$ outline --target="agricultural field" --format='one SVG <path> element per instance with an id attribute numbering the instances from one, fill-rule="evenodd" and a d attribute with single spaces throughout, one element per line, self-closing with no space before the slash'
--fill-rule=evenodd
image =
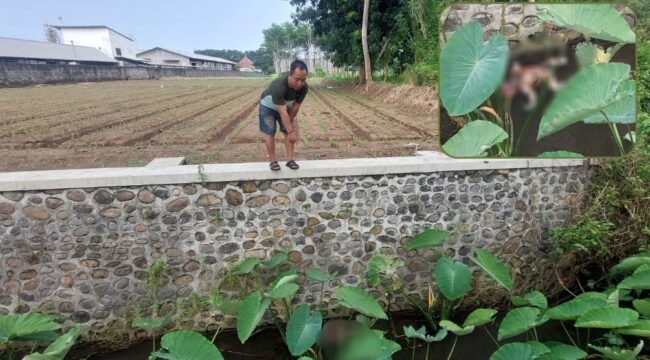
<path id="1" fill-rule="evenodd" d="M 270 83 L 270 78 L 223 78 L 219 79 L 179 79 L 72 84 L 0 89 L 0 171 L 129 166 L 143 166 L 156 157 L 184 156 L 189 163 L 217 163 L 267 161 L 258 126 L 258 102 L 261 92 Z M 298 116 L 300 142 L 297 147 L 297 160 L 411 155 L 415 150 L 430 150 L 438 147 L 438 130 L 431 111 L 423 111 L 421 107 L 397 105 L 371 97 L 345 87 L 321 83 L 318 79 L 309 81 L 310 91 Z M 284 149 L 278 137 L 277 154 L 283 160 Z"/>

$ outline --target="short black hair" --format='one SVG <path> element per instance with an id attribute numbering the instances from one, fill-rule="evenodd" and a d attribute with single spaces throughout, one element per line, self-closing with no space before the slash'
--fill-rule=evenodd
<path id="1" fill-rule="evenodd" d="M 308 69 L 306 63 L 300 60 L 296 60 L 291 63 L 290 68 L 289 75 L 293 74 L 294 70 L 297 69 L 302 69 L 308 72 Z"/>

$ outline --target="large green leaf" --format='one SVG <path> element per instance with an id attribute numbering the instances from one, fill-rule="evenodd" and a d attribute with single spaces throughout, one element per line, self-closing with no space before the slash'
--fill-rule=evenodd
<path id="1" fill-rule="evenodd" d="M 633 305 L 636 310 L 644 317 L 646 318 L 650 318 L 650 298 L 648 299 L 637 299 L 633 301 Z"/>
<path id="2" fill-rule="evenodd" d="M 533 291 L 524 295 L 523 297 L 519 296 L 512 296 L 511 300 L 515 306 L 520 306 L 531 305 L 538 308 L 542 309 L 546 309 L 548 305 L 546 297 L 542 293 L 538 291 Z"/>
<path id="3" fill-rule="evenodd" d="M 557 342 L 546 342 L 544 343 L 550 350 L 550 352 L 542 354 L 539 358 L 541 360 L 576 360 L 585 358 L 588 354 L 579 348 L 574 346 L 569 345 Z"/>
<path id="4" fill-rule="evenodd" d="M 607 120 L 612 123 L 627 124 L 634 124 L 636 121 L 636 98 L 635 81 L 630 79 L 629 79 L 622 82 L 618 92 L 623 94 L 616 95 L 621 98 L 620 99 L 602 110 L 605 114 L 598 112 L 590 116 L 583 120 L 584 123 L 593 124 L 607 124 Z"/>
<path id="5" fill-rule="evenodd" d="M 650 289 L 650 271 L 643 271 L 641 272 L 637 272 L 630 276 L 629 276 L 619 283 L 617 287 L 622 289 L 626 289 L 645 290 Z"/>
<path id="6" fill-rule="evenodd" d="M 275 299 L 290 297 L 293 297 L 298 290 L 299 290 L 299 286 L 297 284 L 293 283 L 298 277 L 296 270 L 291 269 L 282 273 L 278 275 L 269 287 L 267 291 L 266 296 Z"/>
<path id="7" fill-rule="evenodd" d="M 509 270 L 505 263 L 500 260 L 494 255 L 488 251 L 483 249 L 479 249 L 475 251 L 475 256 L 470 258 L 473 262 L 479 266 L 498 283 L 510 292 L 512 289 L 512 280 L 510 276 Z"/>
<path id="8" fill-rule="evenodd" d="M 434 273 L 437 284 L 443 295 L 448 299 L 452 301 L 460 298 L 466 294 L 470 290 L 472 279 L 471 273 L 467 265 L 460 262 L 455 262 L 450 258 L 446 256 L 442 256 L 438 261 L 435 267 Z"/>
<path id="9" fill-rule="evenodd" d="M 58 336 L 54 331 L 61 327 L 52 316 L 33 312 L 29 312 L 21 315 L 4 315 L 0 314 L 0 342 L 13 341 L 54 341 Z"/>
<path id="10" fill-rule="evenodd" d="M 612 46 L 605 50 L 598 45 L 588 42 L 582 42 L 577 45 L 575 51 L 578 61 L 581 66 L 587 66 L 598 63 L 605 63 L 610 61 L 613 56 L 620 48 L 624 44 L 619 44 Z"/>
<path id="11" fill-rule="evenodd" d="M 361 288 L 353 287 L 340 286 L 335 289 L 335 293 L 341 305 L 350 308 L 370 317 L 387 320 L 388 318 L 381 306 L 371 295 Z"/>
<path id="12" fill-rule="evenodd" d="M 403 261 L 392 258 L 386 255 L 380 254 L 375 254 L 369 261 L 367 271 L 368 284 L 371 286 L 376 286 L 379 284 L 381 275 L 389 276 L 393 275 L 397 273 L 398 268 L 404 265 Z"/>
<path id="13" fill-rule="evenodd" d="M 586 312 L 576 320 L 575 327 L 596 328 L 601 328 L 608 329 L 625 327 L 633 325 L 638 320 L 638 313 L 631 309 L 611 307 L 610 306 L 593 309 Z"/>
<path id="14" fill-rule="evenodd" d="M 414 237 L 405 247 L 409 250 L 418 249 L 430 247 L 440 246 L 444 244 L 449 234 L 447 231 L 438 229 L 427 229 Z"/>
<path id="15" fill-rule="evenodd" d="M 463 327 L 472 326 L 481 326 L 492 321 L 494 316 L 497 312 L 497 310 L 480 308 L 476 309 L 469 314 L 465 320 Z"/>
<path id="16" fill-rule="evenodd" d="M 601 293 L 587 293 L 576 297 L 578 298 L 573 299 L 548 310 L 545 314 L 551 319 L 556 320 L 575 320 L 590 310 L 607 306 L 607 296 Z"/>
<path id="17" fill-rule="evenodd" d="M 537 140 L 558 132 L 568 126 L 581 121 L 613 104 L 626 96 L 626 92 L 618 90 L 629 77 L 630 65 L 621 63 L 601 63 L 582 68 L 573 76 L 568 81 L 557 93 L 546 110 L 539 125 Z"/>
<path id="18" fill-rule="evenodd" d="M 440 328 L 444 328 L 458 336 L 462 336 L 467 335 L 473 332 L 475 328 L 475 326 L 471 325 L 461 327 L 453 322 L 448 320 L 443 320 L 439 323 Z"/>
<path id="19" fill-rule="evenodd" d="M 164 327 L 170 323 L 172 318 L 172 314 L 168 314 L 168 315 L 162 318 L 142 317 L 134 319 L 132 323 L 132 327 L 136 328 L 153 329 L 160 329 Z"/>
<path id="20" fill-rule="evenodd" d="M 296 309 L 291 316 L 287 324 L 286 335 L 286 339 L 287 345 L 292 355 L 299 356 L 304 353 L 316 342 L 322 327 L 322 316 L 320 312 L 310 312 L 309 305 L 305 304 L 301 304 Z"/>
<path id="21" fill-rule="evenodd" d="M 542 324 L 549 319 L 545 316 L 540 317 L 540 309 L 529 307 L 521 307 L 510 310 L 503 319 L 498 330 L 498 340 L 501 340 L 524 333 L 526 331 Z"/>
<path id="22" fill-rule="evenodd" d="M 483 157 L 487 156 L 487 151 L 493 146 L 508 138 L 508 134 L 499 126 L 491 122 L 483 120 L 474 120 L 465 125 L 441 147 L 444 152 L 453 157 Z"/>
<path id="23" fill-rule="evenodd" d="M 247 274 L 251 272 L 257 264 L 258 265 L 261 261 L 261 259 L 257 257 L 252 257 L 245 260 L 240 264 L 239 265 L 234 273 L 236 275 Z"/>
<path id="24" fill-rule="evenodd" d="M 391 355 L 400 350 L 401 346 L 396 342 L 386 339 L 381 331 L 366 329 L 348 338 L 335 358 L 338 360 L 387 360 L 391 359 Z"/>
<path id="25" fill-rule="evenodd" d="M 490 360 L 508 360 L 523 359 L 534 359 L 541 355 L 539 347 L 528 343 L 512 342 L 514 343 L 509 343 L 502 346 L 495 352 L 491 355 Z M 551 351 L 548 348 L 545 352 Z"/>
<path id="26" fill-rule="evenodd" d="M 258 290 L 248 295 L 240 305 L 237 312 L 237 334 L 242 344 L 248 339 L 263 316 L 271 301 L 270 299 L 263 299 L 261 292 Z"/>
<path id="27" fill-rule="evenodd" d="M 630 326 L 618 329 L 617 330 L 618 334 L 631 335 L 641 337 L 645 337 L 650 338 L 650 320 L 639 320 Z"/>
<path id="28" fill-rule="evenodd" d="M 541 20 L 582 33 L 588 37 L 605 40 L 613 42 L 632 43 L 636 42 L 634 33 L 621 14 L 620 14 L 609 4 L 548 4 L 546 5 L 538 5 L 538 11 L 537 15 Z"/>
<path id="29" fill-rule="evenodd" d="M 215 293 L 208 298 L 208 303 L 218 310 L 219 310 L 225 314 L 235 316 L 237 313 L 238 308 L 241 303 L 241 300 L 227 298 L 223 295 L 219 293 Z"/>
<path id="30" fill-rule="evenodd" d="M 64 360 L 68 352 L 77 340 L 80 334 L 81 328 L 79 325 L 72 328 L 65 334 L 59 337 L 41 353 L 34 353 L 26 356 L 22 360 Z"/>
<path id="31" fill-rule="evenodd" d="M 640 340 L 640 343 L 633 349 L 624 349 L 608 347 L 600 347 L 589 344 L 589 347 L 598 351 L 604 355 L 607 359 L 618 360 L 633 360 L 637 358 L 637 355 L 639 355 L 643 348 L 644 342 Z"/>
<path id="32" fill-rule="evenodd" d="M 271 269 L 283 264 L 288 261 L 288 257 L 287 253 L 283 252 L 279 252 L 270 259 L 266 261 L 259 264 L 259 267 L 263 269 Z"/>
<path id="33" fill-rule="evenodd" d="M 629 257 L 623 260 L 618 264 L 611 268 L 609 272 L 609 277 L 613 278 L 620 275 L 632 273 L 640 266 L 644 264 L 650 264 L 650 255 L 646 255 L 644 256 L 638 255 Z"/>
<path id="34" fill-rule="evenodd" d="M 494 35 L 490 37 L 488 44 L 483 45 L 483 31 L 479 23 L 472 21 L 457 30 L 444 46 L 440 55 L 440 98 L 450 116 L 455 116 L 467 114 L 476 108 L 488 98 L 497 88 L 503 80 L 506 69 L 508 53 L 507 39 L 501 35 Z"/>
<path id="35" fill-rule="evenodd" d="M 176 360 L 223 360 L 223 356 L 214 344 L 207 339 L 202 335 L 193 331 L 181 330 L 168 333 L 161 338 L 161 349 L 151 354 L 161 359 Z"/>
<path id="36" fill-rule="evenodd" d="M 580 158 L 584 157 L 582 154 L 573 152 L 560 150 L 561 151 L 550 151 L 544 152 L 539 155 L 538 154 L 538 158 Z"/>

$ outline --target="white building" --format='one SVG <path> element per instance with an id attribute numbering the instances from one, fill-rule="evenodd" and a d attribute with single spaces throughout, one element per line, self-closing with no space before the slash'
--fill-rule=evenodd
<path id="1" fill-rule="evenodd" d="M 140 62 L 136 56 L 136 47 L 133 39 L 114 30 L 106 26 L 52 26 L 60 31 L 62 44 L 86 46 L 93 47 L 114 58 L 121 62 Z"/>
<path id="2" fill-rule="evenodd" d="M 137 58 L 152 65 L 189 67 L 209 69 L 226 70 L 233 70 L 235 63 L 225 59 L 197 54 L 186 53 L 181 51 L 165 49 L 160 47 L 157 47 L 137 54 Z"/>
<path id="3" fill-rule="evenodd" d="M 0 37 L 0 63 L 44 64 L 94 65 L 98 65 L 117 66 L 117 61 L 111 57 L 92 47 L 72 45 L 56 44 L 51 43 Z"/>

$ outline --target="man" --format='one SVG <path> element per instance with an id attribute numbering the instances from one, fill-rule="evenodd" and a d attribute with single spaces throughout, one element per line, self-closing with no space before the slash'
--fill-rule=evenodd
<path id="1" fill-rule="evenodd" d="M 284 142 L 288 159 L 286 166 L 295 171 L 299 166 L 294 159 L 294 147 L 298 139 L 296 118 L 302 102 L 308 91 L 308 86 L 306 82 L 308 72 L 306 64 L 302 61 L 298 60 L 291 63 L 289 74 L 273 80 L 268 88 L 262 93 L 259 108 L 259 120 L 260 130 L 263 134 L 267 152 L 270 159 L 270 170 L 277 171 L 281 169 L 275 154 L 275 143 L 276 123 L 279 123 L 280 130 L 284 135 Z"/>

